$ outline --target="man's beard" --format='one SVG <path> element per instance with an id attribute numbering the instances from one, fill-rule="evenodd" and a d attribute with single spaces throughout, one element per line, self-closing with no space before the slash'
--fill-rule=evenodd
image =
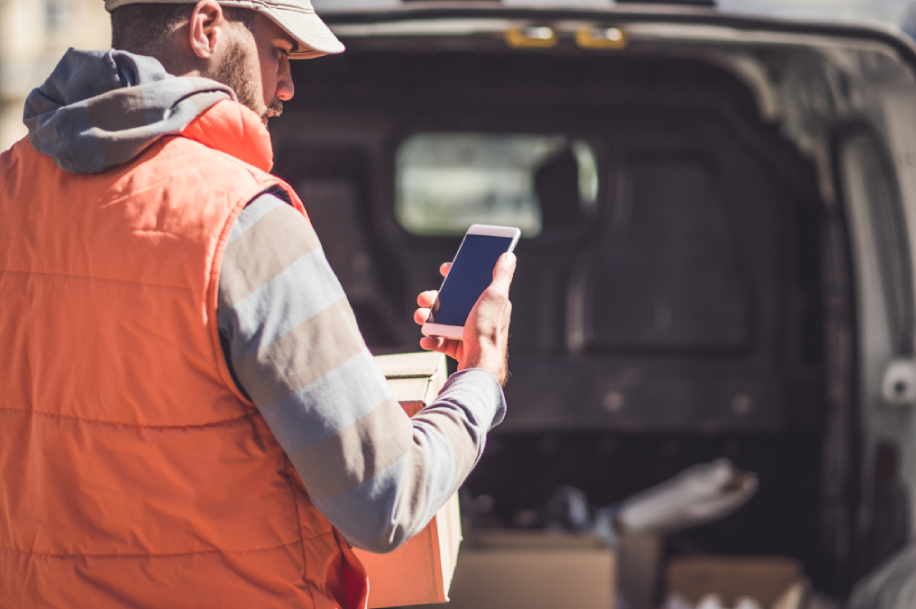
<path id="1" fill-rule="evenodd" d="M 265 107 L 260 83 L 254 75 L 249 61 L 250 53 L 240 41 L 233 40 L 223 61 L 209 77 L 230 87 L 235 91 L 239 102 L 254 111 L 261 119 L 265 119 L 269 116 L 280 116 L 283 110 L 283 104 L 276 96 L 270 105 Z"/>

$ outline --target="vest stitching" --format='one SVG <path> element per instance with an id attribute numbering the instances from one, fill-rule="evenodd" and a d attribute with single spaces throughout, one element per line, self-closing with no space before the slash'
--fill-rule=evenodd
<path id="1" fill-rule="evenodd" d="M 133 427 L 148 429 L 189 429 L 215 427 L 250 419 L 248 413 L 233 418 L 196 424 L 172 425 L 161 425 L 111 421 L 58 413 L 54 413 L 25 408 L 21 408 L 4 406 L 0 406 L 0 411 L 21 412 L 25 412 L 42 416 L 77 420 L 102 425 Z"/>
<path id="2" fill-rule="evenodd" d="M 287 455 L 286 464 L 287 481 L 291 491 L 296 508 L 297 528 L 300 538 L 300 549 L 302 550 L 303 562 L 303 572 L 307 572 L 308 568 L 308 558 L 305 551 L 305 545 L 309 540 L 328 535 L 334 536 L 334 541 L 339 545 L 339 540 L 333 529 L 327 532 L 321 533 L 307 537 L 302 536 L 302 520 L 300 512 L 300 503 L 292 476 L 295 475 L 290 471 L 292 464 Z M 303 578 L 313 606 L 317 606 L 313 589 L 316 584 Z M 293 545 L 292 543 L 287 545 Z"/>
<path id="3" fill-rule="evenodd" d="M 57 558 L 110 558 L 114 559 L 131 558 L 167 558 L 198 555 L 205 554 L 241 554 L 261 552 L 278 549 L 300 543 L 298 540 L 293 542 L 285 543 L 267 547 L 244 550 L 219 550 L 221 549 L 161 554 L 70 554 L 50 553 L 16 549 L 0 545 L 0 550 L 21 554 L 33 555 Z"/>
<path id="4" fill-rule="evenodd" d="M 48 272 L 42 271 L 24 270 L 0 269 L 0 273 L 41 275 L 56 277 L 61 277 L 97 281 L 104 281 L 116 283 L 124 283 L 134 285 L 138 285 L 185 291 L 195 293 L 199 290 L 182 286 L 162 284 L 124 279 L 96 277 L 85 275 Z"/>
<path id="5" fill-rule="evenodd" d="M 302 542 L 328 535 L 333 535 L 333 531 L 321 533 L 308 537 L 301 537 L 301 531 L 299 531 L 301 539 L 294 541 L 273 546 L 243 550 L 222 550 L 218 549 L 166 554 L 65 554 L 37 552 L 12 548 L 0 545 L 0 549 L 16 553 L 62 558 L 147 558 L 163 558 L 187 556 L 203 554 L 241 554 L 267 551 L 302 543 Z"/>
<path id="6" fill-rule="evenodd" d="M 284 451 L 286 458 L 285 468 L 286 472 L 286 478 L 295 507 L 297 523 L 297 530 L 302 544 L 303 560 L 303 566 L 307 560 L 305 549 L 305 539 L 302 534 L 302 521 L 300 511 L 300 503 L 295 486 L 294 479 L 292 478 L 293 474 L 290 470 L 292 466 L 291 461 Z M 321 533 L 308 538 L 312 539 L 328 533 Z"/>

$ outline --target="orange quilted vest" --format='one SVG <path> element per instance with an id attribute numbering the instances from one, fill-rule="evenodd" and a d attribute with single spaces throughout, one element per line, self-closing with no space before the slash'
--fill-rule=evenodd
<path id="1" fill-rule="evenodd" d="M 219 267 L 232 222 L 249 200 L 273 184 L 285 188 L 297 209 L 305 213 L 297 197 L 283 182 L 268 174 L 272 157 L 269 136 L 254 114 L 235 102 L 222 101 L 201 116 L 179 136 L 164 136 L 130 163 L 101 174 L 80 175 L 63 172 L 24 139 L 0 156 L 0 607 L 131 608 L 197 607 L 292 608 L 365 607 L 368 588 L 365 573 L 347 544 L 311 503 L 301 481 L 257 410 L 234 388 L 220 345 L 216 315 Z"/>

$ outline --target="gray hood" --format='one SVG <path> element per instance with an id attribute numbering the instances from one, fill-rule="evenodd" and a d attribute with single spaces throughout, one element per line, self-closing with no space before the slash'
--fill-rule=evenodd
<path id="1" fill-rule="evenodd" d="M 81 51 L 69 49 L 48 79 L 27 97 L 23 120 L 29 131 L 29 141 L 36 150 L 53 158 L 61 169 L 74 173 L 99 173 L 130 161 L 163 135 L 179 133 L 199 115 L 221 100 L 236 99 L 234 92 L 227 86 L 205 78 L 177 77 L 168 74 L 156 59 L 120 51 Z"/>

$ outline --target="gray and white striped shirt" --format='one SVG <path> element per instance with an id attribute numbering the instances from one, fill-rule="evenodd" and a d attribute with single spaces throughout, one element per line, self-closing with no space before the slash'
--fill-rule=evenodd
<path id="1" fill-rule="evenodd" d="M 379 553 L 392 550 L 421 530 L 470 473 L 482 454 L 487 432 L 502 420 L 506 406 L 500 385 L 488 371 L 473 369 L 453 374 L 435 402 L 409 419 L 392 396 L 359 331 L 352 311 L 309 222 L 280 198 L 268 191 L 252 201 L 241 213 L 231 231 L 220 274 L 218 319 L 225 352 L 239 386 L 255 403 L 302 478 L 315 506 L 356 546 Z"/>

